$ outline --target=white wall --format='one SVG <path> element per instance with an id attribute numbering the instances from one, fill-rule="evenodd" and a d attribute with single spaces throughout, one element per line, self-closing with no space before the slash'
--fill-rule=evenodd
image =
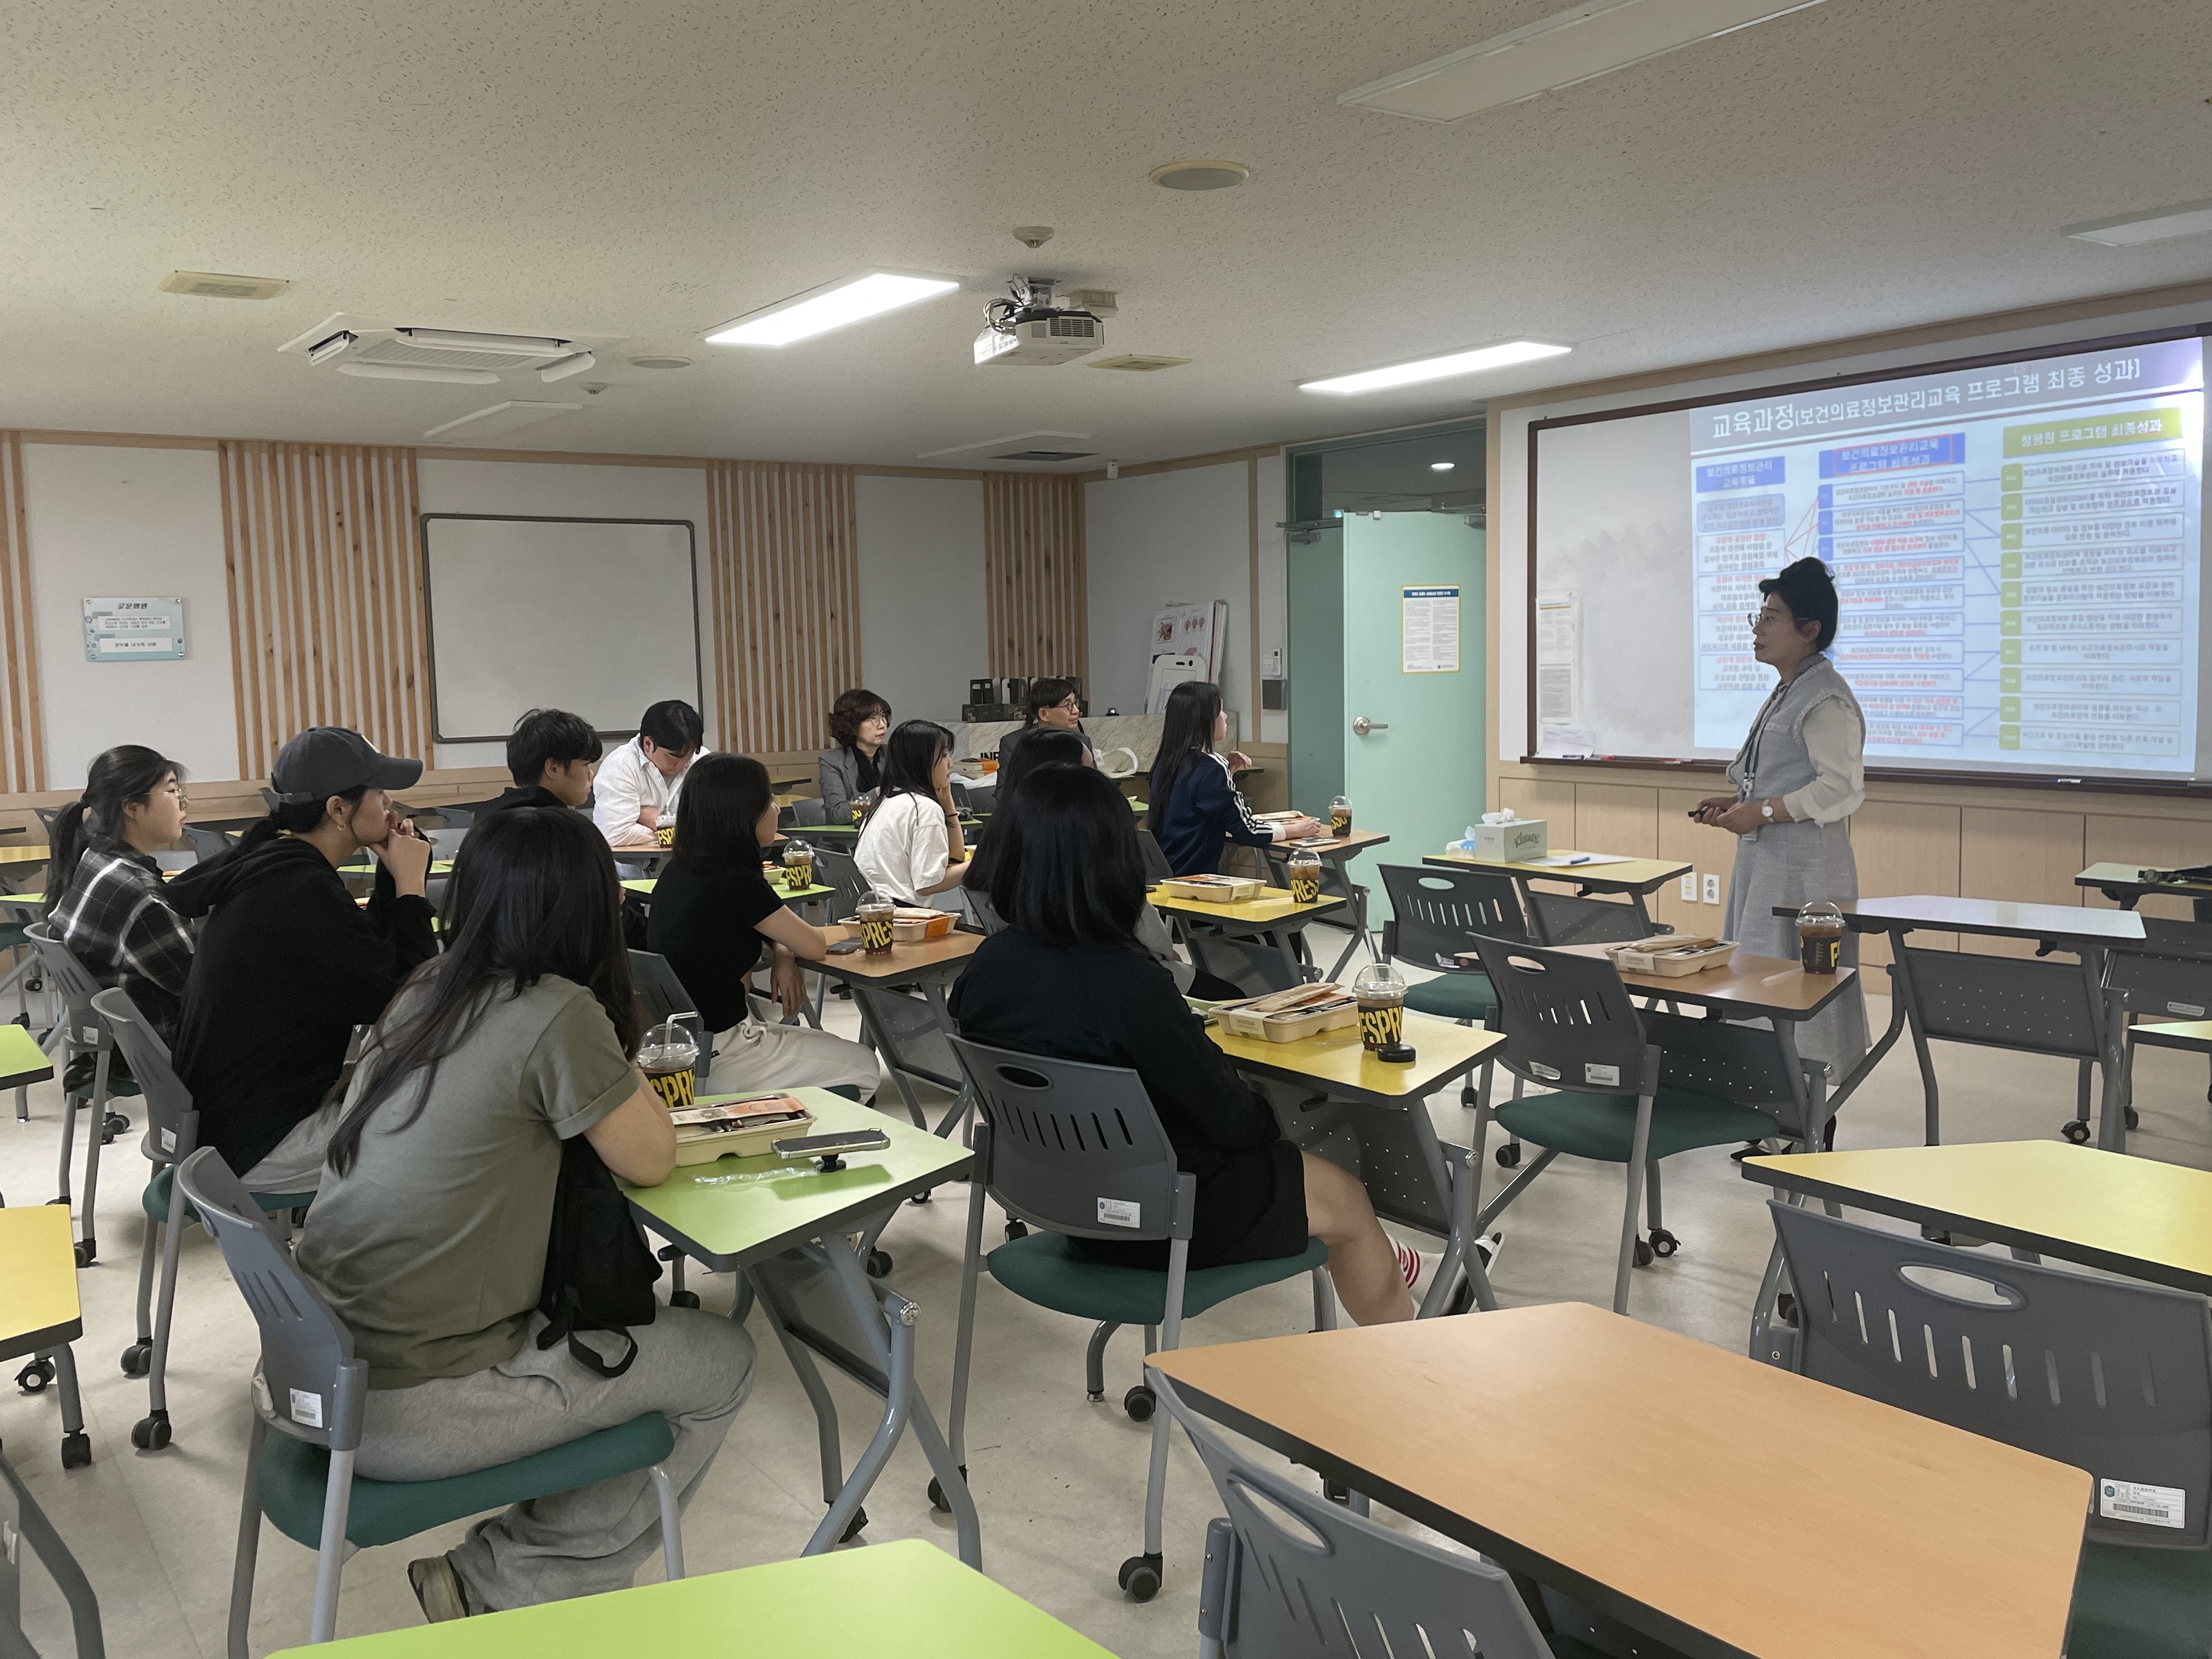
<path id="1" fill-rule="evenodd" d="M 78 787 L 94 754 L 119 743 L 142 743 L 173 757 L 192 776 L 228 780 L 239 775 L 229 618 L 217 457 L 211 451 L 29 444 L 24 448 L 25 495 L 48 787 Z M 189 653 L 181 660 L 94 664 L 84 659 L 82 599 L 106 596 L 183 597 Z"/>
<path id="2" fill-rule="evenodd" d="M 866 686 L 891 703 L 896 719 L 930 718 L 949 724 L 958 720 L 970 679 L 990 672 L 983 542 L 982 485 L 975 480 L 862 477 L 856 480 L 862 678 Z"/>

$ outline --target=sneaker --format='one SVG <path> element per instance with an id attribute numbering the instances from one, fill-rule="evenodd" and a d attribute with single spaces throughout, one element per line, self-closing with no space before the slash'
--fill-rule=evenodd
<path id="1" fill-rule="evenodd" d="M 1406 1285 L 1410 1289 L 1419 1279 L 1423 1268 L 1423 1259 L 1420 1254 L 1401 1243 L 1395 1243 L 1395 1249 L 1398 1261 Z"/>
<path id="2" fill-rule="evenodd" d="M 1486 1237 L 1476 1238 L 1473 1247 L 1480 1260 L 1486 1273 L 1492 1268 L 1502 1250 L 1503 1238 L 1502 1231 L 1497 1231 Z"/>
<path id="3" fill-rule="evenodd" d="M 463 1585 L 447 1557 L 442 1554 L 410 1561 L 406 1576 L 427 1621 L 434 1623 L 467 1617 L 472 1613 Z"/>

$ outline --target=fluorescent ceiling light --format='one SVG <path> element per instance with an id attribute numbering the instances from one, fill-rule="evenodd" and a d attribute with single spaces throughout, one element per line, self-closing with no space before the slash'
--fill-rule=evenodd
<path id="1" fill-rule="evenodd" d="M 1430 471 L 1440 472 L 1449 471 L 1455 469 L 1455 463 L 1447 460 L 1433 462 L 1430 464 Z"/>
<path id="2" fill-rule="evenodd" d="M 1566 88 L 1712 38 L 1807 9 L 1821 0 L 1588 0 L 1537 22 L 1346 92 L 1337 101 L 1425 121 L 1447 122 Z"/>
<path id="3" fill-rule="evenodd" d="M 341 362 L 336 367 L 338 374 L 362 378 L 465 385 L 498 385 L 499 376 L 491 370 L 357 362 Z"/>
<path id="4" fill-rule="evenodd" d="M 781 347 L 957 289 L 960 283 L 945 278 L 877 271 L 841 280 L 794 296 L 727 323 L 704 337 L 708 343 Z"/>
<path id="5" fill-rule="evenodd" d="M 2128 246 L 2212 232 L 2212 201 L 2199 201 L 2106 219 L 2063 227 L 2064 235 L 2110 246 Z"/>
<path id="6" fill-rule="evenodd" d="M 1367 392 L 1482 371 L 1566 354 L 1572 347 L 1521 339 L 1463 352 L 1331 378 L 1300 383 L 1299 390 L 1341 394 Z"/>
<path id="7" fill-rule="evenodd" d="M 428 429 L 423 435 L 428 441 L 457 438 L 477 440 L 501 436 L 582 409 L 582 404 L 518 400 L 503 402 Z"/>

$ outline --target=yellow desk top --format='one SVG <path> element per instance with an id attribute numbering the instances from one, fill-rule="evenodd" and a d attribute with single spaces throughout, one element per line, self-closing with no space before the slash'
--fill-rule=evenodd
<path id="1" fill-rule="evenodd" d="M 1693 868 L 1688 861 L 1629 858 L 1607 863 L 1577 866 L 1555 866 L 1488 859 L 1470 852 L 1449 851 L 1425 856 L 1424 862 L 1461 865 L 1507 872 L 1520 878 L 1556 880 L 1580 884 L 1599 890 L 1649 892 Z M 1580 855 L 1578 849 L 1547 848 L 1547 857 L 1572 857 Z"/>
<path id="2" fill-rule="evenodd" d="M 2203 1294 L 2212 1294 L 2212 1172 L 2047 1139 L 1750 1157 L 1742 1161 L 1747 1179 L 1985 1238 Z"/>
<path id="3" fill-rule="evenodd" d="M 27 1028 L 9 1021 L 0 1024 L 0 1088 L 14 1088 L 51 1079 L 54 1075 L 52 1061 Z"/>
<path id="4" fill-rule="evenodd" d="M 0 1209 L 0 1358 L 11 1358 L 71 1340 L 83 1334 L 70 1210 L 64 1205 L 37 1205 Z"/>
<path id="5" fill-rule="evenodd" d="M 46 861 L 51 854 L 47 846 L 42 843 L 35 845 L 0 847 L 0 864 L 35 863 Z"/>
<path id="6" fill-rule="evenodd" d="M 1147 897 L 1160 912 L 1240 924 L 1266 925 L 1311 915 L 1343 906 L 1349 901 L 1344 897 L 1325 896 L 1315 902 L 1301 903 L 1294 900 L 1286 888 L 1264 887 L 1258 897 L 1234 903 L 1215 903 L 1169 896 L 1160 887 L 1148 888 Z"/>
<path id="7" fill-rule="evenodd" d="M 1430 1094 L 1443 1083 L 1462 1074 L 1504 1040 L 1501 1034 L 1410 1012 L 1405 1015 L 1405 1040 L 1417 1049 L 1417 1060 L 1411 1064 L 1387 1064 L 1365 1049 L 1357 1024 L 1288 1042 L 1229 1035 L 1218 1024 L 1209 1025 L 1207 1035 L 1234 1063 L 1287 1077 L 1294 1077 L 1358 1096 L 1396 1100 Z"/>

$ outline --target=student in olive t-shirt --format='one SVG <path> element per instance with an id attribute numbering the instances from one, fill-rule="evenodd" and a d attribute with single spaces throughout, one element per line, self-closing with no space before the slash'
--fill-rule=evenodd
<path id="1" fill-rule="evenodd" d="M 357 1470 L 370 1479 L 414 1481 L 455 1475 L 538 1452 L 653 1411 L 668 1417 L 676 1444 L 662 1465 L 688 1503 L 750 1388 L 755 1349 L 742 1327 L 717 1316 L 662 1308 L 650 1326 L 582 1337 L 611 1360 L 635 1341 L 635 1360 L 619 1378 L 597 1376 L 560 1344 L 540 1347 L 538 1304 L 563 1142 L 580 1134 L 617 1177 L 635 1185 L 658 1184 L 674 1168 L 675 1139 L 665 1109 L 631 1063 L 638 1025 L 611 854 L 587 819 L 563 808 L 524 807 L 493 815 L 464 842 L 449 887 L 446 954 L 418 970 L 387 1010 L 353 1077 L 297 1262 L 351 1331 L 370 1386 Z M 410 1563 L 409 1580 L 432 1620 L 622 1589 L 658 1542 L 657 1510 L 642 1471 L 521 1504 L 477 1523 L 457 1549 Z"/>
<path id="2" fill-rule="evenodd" d="M 675 854 L 654 885 L 648 927 L 648 949 L 665 958 L 691 997 L 707 1032 L 721 1032 L 712 1067 L 713 1087 L 725 1091 L 820 1086 L 872 1096 L 880 1077 L 875 1054 L 854 1042 L 801 1024 L 768 1024 L 751 1017 L 745 982 L 758 965 L 763 942 L 772 949 L 770 988 L 786 1017 L 798 1013 L 807 995 L 797 957 L 820 958 L 835 939 L 789 910 L 763 872 L 762 850 L 778 838 L 777 812 L 767 770 L 757 759 L 730 753 L 701 757 L 686 777 L 684 812 L 676 830 Z"/>

